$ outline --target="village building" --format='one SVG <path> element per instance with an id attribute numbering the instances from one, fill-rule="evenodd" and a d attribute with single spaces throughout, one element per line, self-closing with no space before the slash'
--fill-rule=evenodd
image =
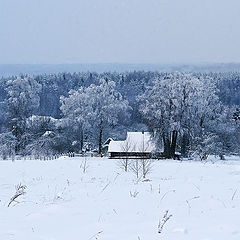
<path id="1" fill-rule="evenodd" d="M 113 141 L 115 140 L 110 141 L 108 148 L 109 158 L 127 158 L 125 157 L 132 158 L 151 158 L 151 155 L 154 150 L 155 152 L 155 145 L 151 138 L 151 134 L 148 132 L 128 132 L 127 135 L 126 140 L 122 141 Z"/>

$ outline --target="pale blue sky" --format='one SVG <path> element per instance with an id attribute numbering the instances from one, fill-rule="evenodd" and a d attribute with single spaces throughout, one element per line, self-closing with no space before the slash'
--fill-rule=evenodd
<path id="1" fill-rule="evenodd" d="M 208 62 L 240 62 L 240 0 L 235 0 L 0 0 L 0 63 L 185 63 Z"/>

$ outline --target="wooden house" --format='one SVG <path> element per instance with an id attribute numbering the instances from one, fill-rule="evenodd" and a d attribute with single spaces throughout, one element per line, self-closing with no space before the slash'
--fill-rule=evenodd
<path id="1" fill-rule="evenodd" d="M 151 139 L 151 134 L 148 132 L 128 132 L 127 135 L 126 140 L 122 141 L 113 141 L 115 140 L 110 141 L 108 148 L 109 158 L 151 158 L 151 154 L 155 149 L 155 145 Z"/>

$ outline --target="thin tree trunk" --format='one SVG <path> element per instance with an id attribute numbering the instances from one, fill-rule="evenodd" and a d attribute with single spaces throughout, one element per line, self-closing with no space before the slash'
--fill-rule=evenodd
<path id="1" fill-rule="evenodd" d="M 187 157 L 189 143 L 189 139 L 187 134 L 185 133 L 184 133 L 182 138 L 181 145 L 181 156 L 186 157 Z"/>
<path id="2" fill-rule="evenodd" d="M 99 126 L 99 132 L 98 147 L 98 153 L 101 154 L 102 152 L 102 136 L 103 132 L 102 125 L 102 121 L 101 119 Z"/>
<path id="3" fill-rule="evenodd" d="M 102 129 L 100 129 L 99 136 L 99 146 L 98 153 L 101 154 L 102 152 Z"/>
<path id="4" fill-rule="evenodd" d="M 170 155 L 172 159 L 173 157 L 174 159 L 175 155 L 177 140 L 178 132 L 175 130 L 171 132 L 171 140 Z"/>
<path id="5" fill-rule="evenodd" d="M 165 158 L 169 159 L 170 157 L 171 159 L 170 146 L 170 139 L 164 135 L 163 136 L 164 150 L 163 154 Z"/>
<path id="6" fill-rule="evenodd" d="M 84 135 L 82 127 L 80 127 L 80 150 L 82 154 L 83 149 Z"/>

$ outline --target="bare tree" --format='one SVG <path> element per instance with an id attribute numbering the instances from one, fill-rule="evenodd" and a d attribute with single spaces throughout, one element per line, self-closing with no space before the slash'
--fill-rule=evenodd
<path id="1" fill-rule="evenodd" d="M 131 152 L 132 148 L 132 143 L 128 137 L 121 145 L 121 148 L 122 152 L 126 155 L 122 158 L 124 159 L 120 159 L 120 167 L 124 169 L 124 171 L 126 171 L 127 173 L 129 166 L 129 155 L 127 155 Z"/>
<path id="2" fill-rule="evenodd" d="M 146 175 L 150 173 L 152 166 L 152 159 L 149 159 L 149 156 L 146 155 L 147 151 L 148 153 L 149 146 L 149 142 L 145 142 L 144 138 L 144 134 L 143 136 L 143 140 L 139 148 L 139 150 L 141 154 L 140 163 L 140 167 L 142 171 L 142 177 L 145 178 L 146 178 Z"/>
<path id="3" fill-rule="evenodd" d="M 143 178 L 146 178 L 146 174 L 147 176 L 150 172 L 152 167 L 152 159 L 151 159 L 144 158 L 140 159 L 141 168 L 142 170 L 142 174 Z"/>
<path id="4" fill-rule="evenodd" d="M 131 161 L 131 163 L 130 167 L 132 171 L 136 176 L 138 178 L 140 178 L 141 165 L 140 164 L 139 159 L 135 159 Z"/>
<path id="5" fill-rule="evenodd" d="M 139 193 L 136 189 L 134 192 L 131 192 L 130 190 L 130 196 L 134 198 L 136 198 Z"/>
<path id="6" fill-rule="evenodd" d="M 146 141 L 145 142 L 144 135 L 143 133 L 142 140 L 138 146 L 135 144 L 132 149 L 133 152 L 135 152 L 135 149 L 138 148 L 137 151 L 140 155 L 137 155 L 135 160 L 132 160 L 131 163 L 130 168 L 137 178 L 144 177 L 142 178 L 146 178 L 147 174 L 149 174 L 151 170 L 152 166 L 152 159 L 149 158 L 148 153 L 150 147 L 149 145 L 150 143 Z"/>

